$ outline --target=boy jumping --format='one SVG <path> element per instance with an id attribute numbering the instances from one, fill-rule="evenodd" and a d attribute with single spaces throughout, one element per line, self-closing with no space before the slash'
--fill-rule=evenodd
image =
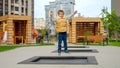
<path id="1" fill-rule="evenodd" d="M 64 11 L 63 10 L 59 10 L 58 13 L 58 17 L 56 19 L 56 31 L 58 34 L 58 53 L 62 53 L 61 52 L 62 45 L 61 47 L 62 40 L 64 43 L 64 52 L 67 53 L 68 53 L 67 42 L 67 21 L 65 16 L 64 15 Z"/>

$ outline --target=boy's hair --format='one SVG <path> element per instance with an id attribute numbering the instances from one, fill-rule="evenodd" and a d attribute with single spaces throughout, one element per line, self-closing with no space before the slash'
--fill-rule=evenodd
<path id="1" fill-rule="evenodd" d="M 58 15 L 61 11 L 64 15 L 64 11 L 63 10 L 59 10 L 58 13 Z"/>

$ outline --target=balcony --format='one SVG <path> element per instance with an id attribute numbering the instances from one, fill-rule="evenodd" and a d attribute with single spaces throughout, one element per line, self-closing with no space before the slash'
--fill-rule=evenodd
<path id="1" fill-rule="evenodd" d="M 16 11 L 12 10 L 11 13 L 18 14 L 19 14 L 19 11 Z"/>

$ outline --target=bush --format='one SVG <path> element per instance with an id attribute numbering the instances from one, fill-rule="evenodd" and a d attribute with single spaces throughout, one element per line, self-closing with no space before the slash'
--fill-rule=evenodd
<path id="1" fill-rule="evenodd" d="M 41 29 L 42 35 L 43 36 L 45 36 L 46 32 L 46 29 Z"/>

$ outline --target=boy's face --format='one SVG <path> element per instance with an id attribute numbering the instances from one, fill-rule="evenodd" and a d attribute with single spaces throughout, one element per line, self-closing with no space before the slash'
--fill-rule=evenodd
<path id="1" fill-rule="evenodd" d="M 64 17 L 64 13 L 63 12 L 59 12 L 58 16 L 62 18 Z"/>

